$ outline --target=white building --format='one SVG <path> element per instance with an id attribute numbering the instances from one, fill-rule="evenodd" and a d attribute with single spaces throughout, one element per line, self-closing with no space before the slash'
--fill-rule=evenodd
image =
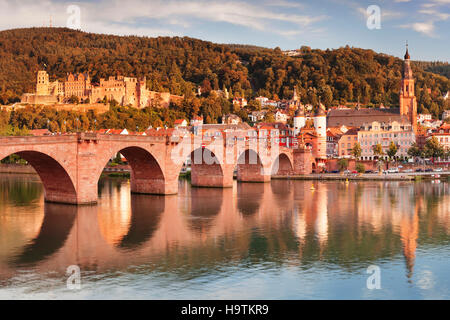
<path id="1" fill-rule="evenodd" d="M 358 132 L 358 141 L 362 149 L 361 158 L 364 160 L 374 160 L 375 156 L 372 147 L 380 143 L 385 154 L 389 148 L 390 143 L 393 142 L 397 145 L 398 149 L 396 156 L 399 157 L 408 157 L 407 151 L 415 141 L 415 136 L 411 123 L 400 123 L 396 121 L 388 123 L 373 121 L 373 122 L 363 124 Z"/>
<path id="2" fill-rule="evenodd" d="M 431 122 L 432 118 L 431 114 L 418 114 L 417 117 L 417 121 L 420 123 L 424 122 L 426 120 L 430 120 Z"/>
<path id="3" fill-rule="evenodd" d="M 450 110 L 445 110 L 442 115 L 442 119 L 444 120 L 448 118 L 450 118 Z"/>
<path id="4" fill-rule="evenodd" d="M 314 116 L 314 127 L 318 137 L 317 148 L 317 157 L 321 159 L 326 159 L 327 143 L 326 138 L 327 140 L 327 120 L 325 106 L 322 104 L 320 104 Z"/>
<path id="5" fill-rule="evenodd" d="M 275 121 L 278 122 L 286 123 L 288 121 L 289 117 L 288 113 L 283 110 L 278 109 L 275 114 Z"/>
<path id="6" fill-rule="evenodd" d="M 248 116 L 250 120 L 250 121 L 254 123 L 259 122 L 263 120 L 267 112 L 268 111 L 252 111 Z"/>
<path id="7" fill-rule="evenodd" d="M 298 107 L 295 113 L 293 121 L 294 131 L 293 129 L 294 136 L 297 136 L 300 132 L 300 131 L 306 124 L 306 120 L 304 112 L 303 107 Z"/>

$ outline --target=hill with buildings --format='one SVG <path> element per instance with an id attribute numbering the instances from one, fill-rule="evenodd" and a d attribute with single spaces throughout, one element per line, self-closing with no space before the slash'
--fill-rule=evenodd
<path id="1" fill-rule="evenodd" d="M 295 87 L 303 103 L 317 105 L 320 99 L 327 107 L 359 101 L 370 107 L 382 104 L 389 107 L 398 107 L 401 72 L 403 63 L 401 59 L 369 50 L 347 47 L 331 50 L 320 50 L 303 47 L 293 56 L 287 55 L 278 48 L 270 49 L 251 46 L 218 44 L 185 37 L 163 37 L 153 38 L 130 36 L 125 37 L 87 33 L 64 28 L 31 28 L 0 31 L 0 105 L 18 101 L 24 92 L 34 92 L 37 71 L 44 69 L 55 79 L 63 79 L 67 73 L 89 73 L 93 84 L 112 75 L 146 77 L 146 88 L 155 91 L 167 91 L 175 95 L 184 95 L 188 98 L 200 85 L 202 93 L 208 95 L 209 91 L 227 89 L 231 97 L 245 97 L 249 100 L 258 96 L 264 96 L 270 99 L 287 99 L 292 97 Z M 434 66 L 421 63 L 413 63 L 419 112 L 430 112 L 437 116 L 445 109 L 446 102 L 443 97 L 450 89 L 450 81 L 447 77 L 426 70 L 447 74 L 439 68 L 447 68 L 441 65 Z M 410 49 L 413 61 L 415 48 Z"/>

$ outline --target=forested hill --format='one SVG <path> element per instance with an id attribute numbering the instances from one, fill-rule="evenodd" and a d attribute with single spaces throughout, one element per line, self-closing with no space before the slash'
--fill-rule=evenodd
<path id="1" fill-rule="evenodd" d="M 194 91 L 198 85 L 214 89 L 228 88 L 235 95 L 244 95 L 248 98 L 263 95 L 272 98 L 290 98 L 296 85 L 303 103 L 317 103 L 319 98 L 327 105 L 358 101 L 369 104 L 394 106 L 398 105 L 398 95 L 402 64 L 401 59 L 367 50 L 347 47 L 334 50 L 317 50 L 302 46 L 301 55 L 294 57 L 285 56 L 280 49 L 270 49 L 248 46 L 216 44 L 191 38 L 169 37 L 150 38 L 129 36 L 124 37 L 86 33 L 63 28 L 33 28 L 0 31 L 0 103 L 11 102 L 22 94 L 33 90 L 36 70 L 46 68 L 52 78 L 63 78 L 67 72 L 82 72 L 89 71 L 94 80 L 116 74 L 135 76 L 147 76 L 148 86 L 154 90 L 183 94 Z M 425 108 L 437 113 L 444 108 L 443 94 L 450 89 L 450 81 L 447 77 L 429 72 L 420 64 L 413 64 L 420 112 Z M 411 54 L 414 59 L 414 48 L 410 48 Z"/>

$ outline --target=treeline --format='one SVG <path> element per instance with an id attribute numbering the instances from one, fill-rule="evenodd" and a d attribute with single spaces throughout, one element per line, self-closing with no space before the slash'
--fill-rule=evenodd
<path id="1" fill-rule="evenodd" d="M 146 75 L 148 88 L 157 91 L 169 91 L 174 94 L 181 95 L 194 92 L 199 85 L 207 91 L 227 88 L 232 96 L 244 96 L 249 99 L 262 95 L 275 99 L 287 99 L 292 97 L 294 86 L 298 91 L 303 103 L 317 104 L 319 100 L 327 106 L 350 103 L 359 101 L 370 106 L 377 106 L 382 103 L 387 106 L 398 107 L 398 96 L 403 60 L 369 50 L 347 47 L 331 50 L 316 50 L 302 46 L 300 56 L 292 57 L 285 56 L 279 48 L 269 49 L 252 46 L 218 44 L 185 37 L 163 37 L 153 38 L 130 36 L 124 37 L 86 33 L 63 28 L 32 28 L 0 31 L 0 103 L 6 104 L 18 101 L 22 93 L 34 91 L 36 72 L 45 66 L 50 75 L 61 79 L 69 72 L 82 72 L 89 71 L 94 82 L 103 77 L 118 74 L 140 77 Z M 420 63 L 413 63 L 420 112 L 430 112 L 438 116 L 448 106 L 442 97 L 450 88 L 450 80 L 445 76 L 426 71 L 435 68 L 448 68 L 444 65 L 426 66 Z"/>
<path id="2" fill-rule="evenodd" d="M 140 110 L 135 108 L 116 106 L 111 106 L 108 112 L 101 114 L 96 113 L 91 110 L 86 113 L 71 111 L 56 111 L 55 109 L 47 107 L 28 107 L 10 112 L 1 112 L 0 135 L 27 135 L 29 130 L 40 129 L 48 129 L 52 132 L 68 133 L 82 131 L 92 131 L 107 128 L 125 128 L 130 131 L 144 131 L 151 126 L 156 127 L 171 126 L 180 115 L 175 110 L 165 109 L 156 109 L 148 108 Z"/>
<path id="3" fill-rule="evenodd" d="M 447 62 L 439 62 L 441 61 L 429 62 L 418 61 L 414 62 L 417 66 L 426 71 L 442 75 L 448 78 L 450 78 L 450 64 Z"/>
<path id="4" fill-rule="evenodd" d="M 231 112 L 235 112 L 243 118 L 248 120 L 247 113 L 242 110 L 234 110 L 230 101 L 217 95 L 211 94 L 205 97 L 198 97 L 190 94 L 177 104 L 172 103 L 169 108 L 150 107 L 139 109 L 127 106 L 119 106 L 115 100 L 110 102 L 109 112 L 100 114 L 91 110 L 86 113 L 82 112 L 62 110 L 58 112 L 55 108 L 44 106 L 28 106 L 24 108 L 16 108 L 10 112 L 4 110 L 0 111 L 0 135 L 27 135 L 29 130 L 40 129 L 48 129 L 52 132 L 62 132 L 60 133 L 83 131 L 91 131 L 100 129 L 125 128 L 130 131 L 144 131 L 150 127 L 173 127 L 176 119 L 185 119 L 189 121 L 196 115 L 203 115 L 205 123 L 220 123 L 222 116 Z"/>

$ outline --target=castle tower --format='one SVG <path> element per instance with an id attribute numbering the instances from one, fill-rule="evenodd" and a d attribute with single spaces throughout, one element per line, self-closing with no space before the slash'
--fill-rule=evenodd
<path id="1" fill-rule="evenodd" d="M 400 114 L 408 118 L 412 126 L 415 133 L 417 132 L 417 103 L 414 91 L 414 80 L 412 70 L 410 63 L 410 56 L 408 50 L 408 45 L 406 45 L 406 53 L 404 57 L 404 63 L 402 75 L 401 86 L 399 98 L 400 110 Z"/>
<path id="2" fill-rule="evenodd" d="M 47 72 L 45 71 L 38 71 L 37 77 L 36 94 L 36 95 L 40 96 L 44 96 L 49 95 L 49 76 Z"/>
<path id="3" fill-rule="evenodd" d="M 314 127 L 316 131 L 318 137 L 316 154 L 317 158 L 322 159 L 326 159 L 326 139 L 327 123 L 325 107 L 323 104 L 320 104 L 314 116 Z"/>
<path id="4" fill-rule="evenodd" d="M 299 106 L 296 111 L 294 117 L 293 121 L 294 129 L 294 135 L 297 136 L 302 128 L 305 127 L 306 123 L 306 119 L 304 113 L 303 107 L 301 106 Z"/>

